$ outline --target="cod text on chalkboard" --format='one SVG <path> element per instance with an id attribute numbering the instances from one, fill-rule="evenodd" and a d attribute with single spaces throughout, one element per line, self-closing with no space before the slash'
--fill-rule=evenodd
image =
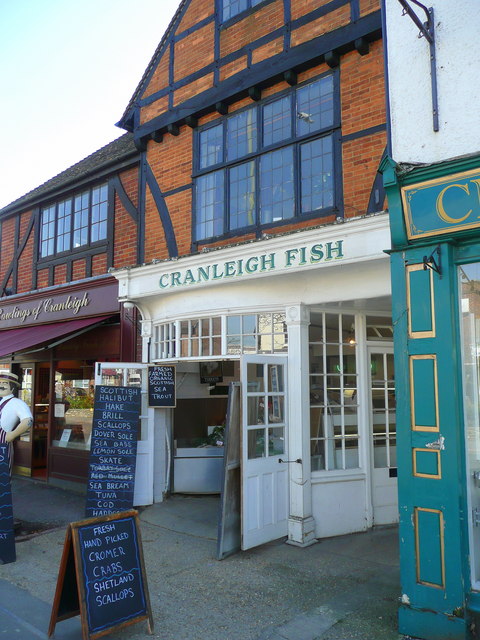
<path id="1" fill-rule="evenodd" d="M 8 444 L 2 443 L 0 446 L 0 564 L 7 564 L 16 560 L 12 503 L 9 463 L 9 448 Z"/>
<path id="2" fill-rule="evenodd" d="M 87 488 L 86 517 L 98 517 L 127 510 L 133 508 L 133 500 L 136 464 L 137 439 L 141 402 L 141 389 L 137 387 L 125 387 L 96 385 Z"/>
<path id="3" fill-rule="evenodd" d="M 148 403 L 150 407 L 170 407 L 172 408 L 176 406 L 175 371 L 175 365 L 150 365 L 148 368 Z"/>
<path id="4" fill-rule="evenodd" d="M 71 523 L 67 530 L 48 634 L 52 636 L 57 622 L 77 615 L 81 615 L 82 639 L 87 640 L 97 638 L 111 631 L 143 620 L 147 620 L 149 633 L 153 633 L 153 622 L 146 578 L 137 512 L 132 510 L 118 514 Z"/>

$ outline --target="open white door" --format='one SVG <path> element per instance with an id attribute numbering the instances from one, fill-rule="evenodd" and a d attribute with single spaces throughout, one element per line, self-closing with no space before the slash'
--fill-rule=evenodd
<path id="1" fill-rule="evenodd" d="M 147 364 L 135 363 L 104 362 L 106 363 L 96 363 L 95 370 L 95 384 L 107 386 L 140 386 L 142 390 L 142 400 L 140 420 L 140 432 L 137 444 L 137 453 L 134 495 L 134 506 L 153 504 L 153 409 L 148 409 L 147 376 Z M 149 413 L 152 413 L 151 418 L 149 421 Z"/>
<path id="2" fill-rule="evenodd" d="M 393 346 L 368 347 L 370 366 L 370 430 L 373 454 L 372 459 L 372 491 L 373 525 L 384 525 L 398 522 L 397 467 L 396 444 L 396 424 Z"/>
<path id="3" fill-rule="evenodd" d="M 286 372 L 287 358 L 279 356 L 244 356 L 241 361 L 242 412 L 242 549 L 244 550 L 287 535 L 288 513 L 288 465 L 279 462 L 288 458 L 287 442 L 286 407 Z"/>

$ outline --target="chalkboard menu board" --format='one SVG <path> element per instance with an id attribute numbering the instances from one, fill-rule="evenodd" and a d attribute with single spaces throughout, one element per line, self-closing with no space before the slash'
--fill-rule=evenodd
<path id="1" fill-rule="evenodd" d="M 53 634 L 57 622 L 80 614 L 83 640 L 97 638 L 115 628 L 120 628 L 144 620 L 148 621 L 149 632 L 153 633 L 153 624 L 143 558 L 137 512 L 132 510 L 123 513 L 71 523 L 67 530 L 48 633 L 49 637 Z"/>
<path id="2" fill-rule="evenodd" d="M 175 379 L 175 365 L 154 365 L 148 367 L 148 403 L 150 407 L 176 407 Z"/>
<path id="3" fill-rule="evenodd" d="M 4 564 L 14 562 L 16 558 L 13 521 L 12 498 L 10 481 L 8 444 L 0 444 L 0 564 Z"/>
<path id="4" fill-rule="evenodd" d="M 133 505 L 138 426 L 141 407 L 141 389 L 137 387 L 96 386 L 87 490 L 86 517 L 98 517 L 130 509 Z"/>

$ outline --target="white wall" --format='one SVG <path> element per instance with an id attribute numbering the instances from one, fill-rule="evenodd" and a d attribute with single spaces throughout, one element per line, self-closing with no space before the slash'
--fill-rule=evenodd
<path id="1" fill-rule="evenodd" d="M 429 47 L 428 42 L 423 38 L 418 38 L 418 29 L 408 15 L 402 16 L 402 7 L 397 0 L 384 0 L 386 11 L 389 94 L 392 137 L 392 157 L 397 162 L 435 162 L 480 151 L 480 121 L 479 117 L 480 89 L 478 74 L 480 67 L 480 48 L 477 43 L 480 30 L 480 6 L 478 0 L 424 0 L 423 4 L 434 9 L 439 110 L 439 132 L 433 132 Z M 420 8 L 409 3 L 424 23 L 425 14 Z"/>

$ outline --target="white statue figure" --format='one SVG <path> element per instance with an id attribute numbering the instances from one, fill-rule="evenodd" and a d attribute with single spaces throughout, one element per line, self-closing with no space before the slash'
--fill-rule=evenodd
<path id="1" fill-rule="evenodd" d="M 24 401 L 14 397 L 13 392 L 20 387 L 17 374 L 6 371 L 0 371 L 0 443 L 5 443 L 9 444 L 10 474 L 13 466 L 13 440 L 20 436 L 33 426 L 33 417 L 29 407 Z"/>

